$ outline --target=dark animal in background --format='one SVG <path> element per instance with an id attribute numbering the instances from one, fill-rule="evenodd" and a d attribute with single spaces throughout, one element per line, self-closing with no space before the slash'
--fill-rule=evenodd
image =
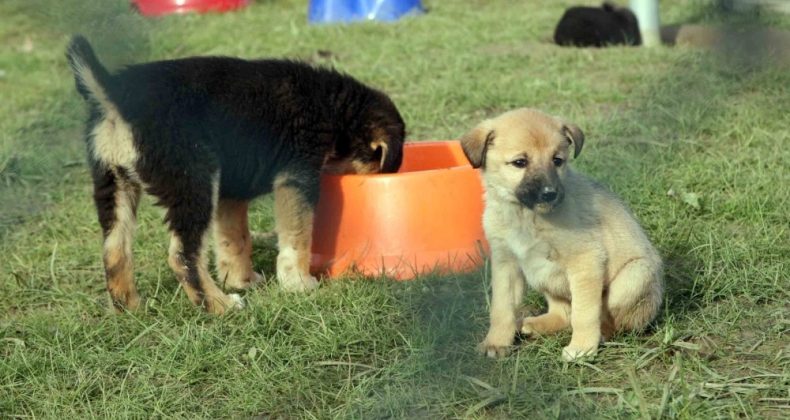
<path id="1" fill-rule="evenodd" d="M 567 9 L 557 25 L 554 35 L 555 44 L 566 46 L 589 47 L 603 47 L 609 45 L 641 45 L 641 37 L 637 18 L 631 10 L 606 2 L 600 8 L 579 6 Z"/>
<path id="2" fill-rule="evenodd" d="M 132 240 L 137 206 L 142 189 L 156 197 L 165 211 L 171 237 L 168 261 L 191 301 L 218 315 L 242 303 L 238 295 L 224 293 L 209 275 L 206 252 L 210 228 L 214 228 L 219 279 L 227 289 L 245 289 L 261 277 L 252 268 L 247 208 L 249 201 L 260 195 L 274 192 L 275 229 L 278 239 L 277 276 L 282 289 L 301 291 L 316 287 L 318 283 L 309 273 L 314 207 L 319 196 L 320 172 L 347 173 L 395 172 L 401 164 L 405 125 L 395 105 L 386 95 L 336 71 L 285 60 L 250 61 L 225 57 L 196 57 L 131 65 L 111 75 L 96 57 L 89 43 L 79 35 L 72 40 L 66 53 L 76 79 L 77 89 L 88 103 L 87 152 L 95 188 L 94 197 L 104 237 L 104 263 L 107 287 L 115 309 L 136 308 L 140 301 L 132 273 Z"/>

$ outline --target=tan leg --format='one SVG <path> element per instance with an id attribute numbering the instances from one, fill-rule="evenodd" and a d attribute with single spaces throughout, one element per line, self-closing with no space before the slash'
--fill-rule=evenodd
<path id="1" fill-rule="evenodd" d="M 314 206 L 308 201 L 305 192 L 285 177 L 276 179 L 274 189 L 275 211 L 275 231 L 277 232 L 279 252 L 277 259 L 277 278 L 282 289 L 288 291 L 307 291 L 318 287 L 318 281 L 309 272 L 310 264 Z"/>
<path id="2" fill-rule="evenodd" d="M 505 356 L 509 353 L 516 333 L 516 315 L 517 301 L 520 305 L 521 297 L 517 295 L 523 292 L 524 277 L 515 257 L 506 251 L 502 251 L 492 246 L 492 295 L 490 313 L 490 326 L 486 338 L 478 346 L 479 351 L 492 358 Z"/>
<path id="3" fill-rule="evenodd" d="M 103 259 L 105 269 L 106 283 L 112 306 L 116 312 L 121 312 L 125 309 L 133 310 L 139 307 L 140 298 L 134 282 L 132 244 L 136 221 L 136 212 L 140 191 L 139 186 L 133 185 L 121 180 L 117 180 L 112 198 L 114 202 L 113 211 L 114 220 L 110 227 L 105 233 Z"/>
<path id="4" fill-rule="evenodd" d="M 520 332 L 526 335 L 540 335 L 551 334 L 562 330 L 570 326 L 570 317 L 571 307 L 570 303 L 564 300 L 555 298 L 547 294 L 545 296 L 548 303 L 548 312 L 538 316 L 525 318 L 521 321 Z"/>
<path id="5" fill-rule="evenodd" d="M 584 258 L 590 261 L 582 261 L 581 257 L 573 266 L 579 269 L 568 272 L 568 277 L 571 295 L 571 319 L 572 335 L 570 343 L 563 350 L 562 356 L 564 360 L 571 361 L 590 356 L 596 353 L 602 337 L 601 330 L 602 323 L 603 277 L 604 271 L 599 258 Z"/>
<path id="6" fill-rule="evenodd" d="M 521 273 L 522 281 L 514 281 L 512 284 L 512 302 L 514 310 L 517 312 L 517 308 L 520 308 L 523 302 L 523 296 L 526 283 L 523 279 L 523 272 L 519 267 L 519 273 Z"/>
<path id="7" fill-rule="evenodd" d="M 220 283 L 227 289 L 234 289 L 238 290 L 245 289 L 262 280 L 262 276 L 253 270 L 251 258 L 252 250 L 252 242 L 248 225 L 248 202 L 235 200 L 219 199 L 215 217 L 215 248 L 217 269 Z"/>

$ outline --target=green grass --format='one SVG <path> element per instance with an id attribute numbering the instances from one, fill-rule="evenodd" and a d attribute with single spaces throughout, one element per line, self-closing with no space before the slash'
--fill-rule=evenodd
<path id="1" fill-rule="evenodd" d="M 668 417 L 672 418 L 783 417 L 790 415 L 789 203 L 790 195 L 790 71 L 742 56 L 678 48 L 559 49 L 546 42 L 563 8 L 574 2 L 425 1 L 430 13 L 393 24 L 307 26 L 305 1 L 261 0 L 234 14 L 177 16 L 149 21 L 127 13 L 124 1 L 5 0 L 0 5 L 0 325 L 0 417 L 242 417 L 477 418 Z M 268 284 L 246 293 L 247 309 L 219 318 L 203 314 L 188 302 L 165 263 L 167 237 L 160 210 L 144 199 L 135 246 L 136 280 L 147 303 L 137 314 L 108 315 L 100 255 L 100 230 L 92 207 L 89 175 L 83 162 L 82 122 L 86 114 L 62 55 L 67 38 L 74 31 L 93 36 L 101 57 L 112 64 L 202 54 L 296 57 L 334 66 L 390 93 L 408 122 L 410 140 L 455 138 L 484 118 L 518 106 L 535 106 L 573 121 L 584 129 L 588 142 L 575 166 L 608 184 L 628 202 L 667 261 L 667 300 L 650 333 L 622 335 L 606 345 L 592 363 L 567 365 L 558 357 L 570 334 L 524 343 L 514 355 L 495 362 L 473 352 L 487 328 L 487 271 L 448 277 L 427 276 L 412 282 L 357 279 L 333 280 L 311 295 L 289 295 Z M 710 10 L 703 1 L 661 1 L 662 22 L 755 22 L 790 30 L 790 18 L 775 14 L 728 16 Z M 270 200 L 257 203 L 250 218 L 255 229 L 271 228 Z M 271 276 L 275 259 L 272 250 L 255 249 L 255 265 Z M 524 303 L 541 308 L 541 298 L 532 292 Z M 317 50 L 332 51 L 328 59 L 317 54 Z"/>

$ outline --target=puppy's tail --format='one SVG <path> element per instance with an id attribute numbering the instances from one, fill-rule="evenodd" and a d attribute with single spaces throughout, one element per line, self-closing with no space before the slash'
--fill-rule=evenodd
<path id="1" fill-rule="evenodd" d="M 95 103 L 104 109 L 108 109 L 113 107 L 107 92 L 111 77 L 108 71 L 98 60 L 89 42 L 82 35 L 75 35 L 68 44 L 66 55 L 70 66 L 74 74 L 77 90 L 86 101 Z"/>

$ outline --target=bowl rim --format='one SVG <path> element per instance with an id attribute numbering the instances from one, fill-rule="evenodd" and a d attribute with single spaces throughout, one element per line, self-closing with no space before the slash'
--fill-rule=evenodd
<path id="1" fill-rule="evenodd" d="M 401 179 L 420 176 L 419 177 L 435 175 L 439 172 L 456 171 L 478 171 L 478 169 L 472 167 L 471 163 L 467 162 L 459 165 L 423 170 L 405 172 L 387 173 L 361 174 L 344 174 L 340 175 L 334 174 L 321 174 L 322 179 L 343 181 L 344 180 L 352 181 L 371 180 L 373 179 L 378 180 Z M 458 143 L 460 148 L 460 142 L 457 140 L 431 140 L 427 141 L 408 141 L 404 143 L 404 147 L 424 146 L 449 143 Z"/>

